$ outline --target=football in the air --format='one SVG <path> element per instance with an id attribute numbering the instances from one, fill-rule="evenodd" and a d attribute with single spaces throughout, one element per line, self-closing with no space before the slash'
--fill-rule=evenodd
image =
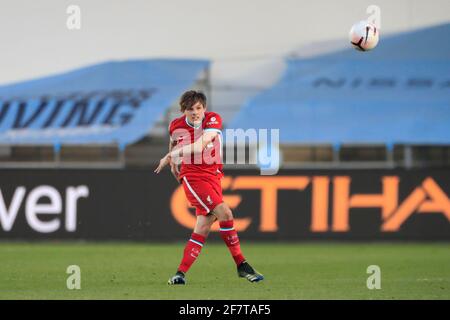
<path id="1" fill-rule="evenodd" d="M 378 43 L 379 39 L 379 29 L 373 24 L 366 21 L 360 21 L 352 26 L 349 35 L 350 41 L 353 47 L 358 50 L 363 51 L 367 51 L 372 49 L 376 47 Z"/>

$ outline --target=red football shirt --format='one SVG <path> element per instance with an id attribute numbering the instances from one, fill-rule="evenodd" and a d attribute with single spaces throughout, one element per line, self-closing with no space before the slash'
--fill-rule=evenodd
<path id="1" fill-rule="evenodd" d="M 186 115 L 175 119 L 169 124 L 169 132 L 171 139 L 181 146 L 193 143 L 202 136 L 203 132 L 213 131 L 217 131 L 219 134 L 206 146 L 201 154 L 183 156 L 179 179 L 186 175 L 203 176 L 211 176 L 223 177 L 222 150 L 222 120 L 219 114 L 212 112 L 205 112 L 205 115 L 200 126 L 196 128 L 188 122 Z"/>

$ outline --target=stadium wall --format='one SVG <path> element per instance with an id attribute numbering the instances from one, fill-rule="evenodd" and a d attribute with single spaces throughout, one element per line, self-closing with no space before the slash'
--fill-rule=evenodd
<path id="1" fill-rule="evenodd" d="M 233 210 L 235 217 L 235 225 L 242 238 L 256 240 L 317 240 L 321 239 L 352 240 L 450 240 L 450 170 L 420 170 L 281 170 L 277 176 L 261 176 L 257 170 L 229 170 L 222 182 L 225 200 Z M 156 176 L 151 170 L 135 169 L 116 170 L 20 169 L 0 170 L 0 240 L 62 239 L 157 241 L 185 240 L 190 233 L 195 222 L 195 217 L 185 198 L 182 187 L 172 178 L 168 170 Z M 217 235 L 212 234 L 209 238 L 220 239 Z M 216 222 L 214 230 L 219 230 Z"/>

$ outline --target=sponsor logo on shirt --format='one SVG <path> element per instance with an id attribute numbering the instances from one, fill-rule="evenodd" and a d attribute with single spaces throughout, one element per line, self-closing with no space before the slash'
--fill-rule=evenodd
<path id="1" fill-rule="evenodd" d="M 213 116 L 213 118 L 212 116 L 209 120 L 206 124 L 207 125 L 216 124 L 220 123 L 217 121 L 217 118 Z"/>

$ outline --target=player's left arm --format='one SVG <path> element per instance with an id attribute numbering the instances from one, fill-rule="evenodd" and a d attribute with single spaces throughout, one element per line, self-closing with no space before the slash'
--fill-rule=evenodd
<path id="1" fill-rule="evenodd" d="M 165 166 L 173 161 L 177 163 L 179 158 L 191 154 L 198 154 L 202 153 L 205 147 L 216 138 L 219 133 L 218 130 L 211 131 L 205 130 L 201 137 L 197 139 L 194 143 L 177 148 L 176 146 L 167 154 L 160 160 L 159 166 L 155 169 L 154 173 L 159 173 Z"/>
<path id="2" fill-rule="evenodd" d="M 183 156 L 187 156 L 191 154 L 201 154 L 207 145 L 213 141 L 221 132 L 222 126 L 222 120 L 219 114 L 212 113 L 206 121 L 206 125 L 201 137 L 200 137 L 193 143 L 189 145 L 178 148 L 174 148 L 170 154 L 171 159 L 176 159 Z"/>
<path id="3" fill-rule="evenodd" d="M 190 155 L 191 154 L 201 154 L 207 145 L 213 141 L 221 132 L 222 126 L 222 122 L 221 117 L 217 114 L 213 114 L 207 121 L 206 127 L 203 132 L 201 136 L 195 142 L 188 145 L 182 146 L 176 146 L 167 154 L 161 159 L 159 165 L 154 172 L 158 173 L 168 164 L 172 162 L 178 163 L 181 157 Z"/>
<path id="4" fill-rule="evenodd" d="M 202 153 L 206 146 L 216 138 L 219 133 L 215 130 L 213 131 L 205 130 L 201 137 L 200 137 L 193 143 L 179 148 L 175 148 L 169 153 L 169 157 L 173 159 L 177 159 L 177 158 L 191 154 L 198 154 Z"/>

